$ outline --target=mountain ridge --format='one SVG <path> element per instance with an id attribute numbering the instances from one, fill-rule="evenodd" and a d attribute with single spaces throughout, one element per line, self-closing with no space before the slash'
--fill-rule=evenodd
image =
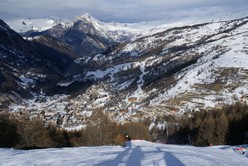
<path id="1" fill-rule="evenodd" d="M 1 26 L 0 33 L 1 40 L 0 41 L 1 69 L 1 73 L 2 77 L 0 87 L 1 85 L 1 93 L 3 97 L 1 97 L 1 106 L 5 101 L 9 101 L 20 103 L 14 99 L 21 99 L 19 100 L 36 97 L 34 96 L 40 93 L 41 89 L 49 89 L 53 87 L 52 84 L 64 78 L 64 73 L 66 73 L 67 67 L 72 61 L 78 57 L 74 52 L 74 51 L 67 46 L 60 43 L 62 42 L 50 38 L 50 46 L 46 45 L 41 42 L 38 42 L 39 38 L 35 41 L 24 40 L 20 35 L 13 30 L 2 21 L 1 22 Z M 10 97 L 5 98 L 6 95 Z M 43 37 L 43 41 L 46 39 Z"/>
<path id="2" fill-rule="evenodd" d="M 32 116 L 40 116 L 48 122 L 50 121 L 55 122 L 60 121 L 59 125 L 66 128 L 85 125 L 92 115 L 94 117 L 94 110 L 101 109 L 110 117 L 118 122 L 137 121 L 141 121 L 147 118 L 166 115 L 180 115 L 187 111 L 216 108 L 221 107 L 225 104 L 229 104 L 241 101 L 247 103 L 247 90 L 248 84 L 246 80 L 248 72 L 247 66 L 248 44 L 248 17 L 233 20 L 212 22 L 192 25 L 178 26 L 169 28 L 165 28 L 160 32 L 119 43 L 112 44 L 99 52 L 90 56 L 75 57 L 67 66 L 67 70 L 66 78 L 59 80 L 55 83 L 57 88 L 61 88 L 63 92 L 63 88 L 73 88 L 75 92 L 77 88 L 83 88 L 76 93 L 64 93 L 67 95 L 61 95 L 55 91 L 53 95 L 47 96 L 45 91 L 44 96 L 39 96 L 39 101 L 35 98 L 28 100 L 24 100 L 22 104 L 14 104 L 10 105 L 9 109 L 17 112 L 35 110 Z M 85 22 L 78 21 L 74 29 L 84 28 Z M 86 23 L 86 27 L 90 26 L 89 33 L 90 28 L 95 29 L 92 25 Z M 40 114 L 42 110 L 46 110 L 44 115 Z"/>

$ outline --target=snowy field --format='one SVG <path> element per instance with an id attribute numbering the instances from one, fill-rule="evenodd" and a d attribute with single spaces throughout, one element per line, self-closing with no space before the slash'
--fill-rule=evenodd
<path id="1" fill-rule="evenodd" d="M 23 165 L 27 166 L 32 165 L 40 165 L 45 166 L 49 165 L 62 166 L 74 166 L 78 165 L 87 166 L 114 166 L 119 165 L 142 166 L 140 165 L 149 166 L 149 165 L 156 166 L 168 165 L 171 166 L 179 166 L 183 165 L 190 166 L 216 166 L 214 165 L 223 166 L 248 166 L 248 154 L 241 154 L 234 152 L 231 146 L 223 146 L 201 147 L 170 145 L 152 143 L 145 141 L 137 140 L 132 142 L 126 147 L 114 146 L 89 147 L 48 149 L 34 150 L 26 150 L 0 149 L 0 165 L 5 166 L 14 165 L 12 166 Z"/>

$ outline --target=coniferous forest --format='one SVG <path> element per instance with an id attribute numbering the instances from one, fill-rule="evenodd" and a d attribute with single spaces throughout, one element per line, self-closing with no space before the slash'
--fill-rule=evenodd
<path id="1" fill-rule="evenodd" d="M 248 121 L 248 106 L 243 104 L 238 103 L 231 106 L 225 106 L 224 108 L 220 109 L 204 110 L 193 112 L 193 114 L 185 114 L 183 118 L 178 119 L 178 122 L 175 128 L 169 136 L 168 139 L 168 143 L 191 144 L 197 146 L 220 145 L 226 144 L 227 145 L 235 145 L 247 143 Z"/>
<path id="2" fill-rule="evenodd" d="M 131 122 L 123 124 L 119 124 L 109 119 L 105 114 L 98 110 L 99 112 L 86 127 L 78 130 L 69 131 L 58 127 L 54 124 L 45 124 L 39 119 L 30 119 L 26 116 L 16 117 L 12 114 L 4 110 L 0 112 L 0 147 L 9 147 L 27 149 L 39 148 L 60 147 L 92 146 L 107 145 L 121 145 L 124 143 L 126 134 L 135 139 L 144 139 L 149 141 L 162 140 L 166 143 L 173 144 L 191 144 L 195 146 L 224 145 L 223 144 L 235 145 L 247 143 L 248 119 L 248 106 L 243 104 L 237 104 L 230 106 L 226 106 L 221 109 L 194 111 L 187 113 L 180 117 L 172 116 L 159 117 L 166 121 L 168 125 L 165 130 L 161 131 L 157 130 L 147 130 L 151 121 L 149 118 L 142 122 Z"/>

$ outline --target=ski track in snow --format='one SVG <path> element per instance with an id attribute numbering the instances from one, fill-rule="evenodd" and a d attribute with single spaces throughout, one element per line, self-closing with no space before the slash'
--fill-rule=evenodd
<path id="1" fill-rule="evenodd" d="M 140 78 L 137 83 L 139 83 L 137 85 L 138 87 L 136 91 L 134 92 L 134 96 L 142 96 L 140 95 L 144 94 L 142 88 L 142 87 L 144 83 L 144 81 L 143 76 L 147 73 L 149 72 L 145 72 L 146 61 L 144 61 L 140 63 L 140 70 L 142 74 L 138 77 Z"/>
<path id="2" fill-rule="evenodd" d="M 117 165 L 122 166 L 126 165 L 135 166 L 140 166 L 142 165 L 147 166 L 151 165 L 156 166 L 170 165 L 177 166 L 194 166 L 192 165 L 205 166 L 226 165 L 245 166 L 248 162 L 247 154 L 244 155 L 234 152 L 231 146 L 223 146 L 201 147 L 188 146 L 170 145 L 160 144 L 148 142 L 141 140 L 137 140 L 129 143 L 127 147 L 113 146 L 90 147 L 68 148 L 57 148 L 34 150 L 26 150 L 0 149 L 0 154 L 1 158 L 0 165 L 6 166 L 27 165 L 50 165 L 57 166 L 66 165 L 95 166 L 104 166 Z"/>

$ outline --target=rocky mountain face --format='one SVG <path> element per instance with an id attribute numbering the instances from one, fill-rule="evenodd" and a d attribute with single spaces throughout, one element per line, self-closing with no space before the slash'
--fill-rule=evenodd
<path id="1" fill-rule="evenodd" d="M 93 40 L 99 45 L 102 39 L 103 33 L 96 32 L 95 24 L 90 25 L 79 19 L 66 31 L 55 36 L 36 37 L 30 41 L 24 40 L 13 31 L 7 33 L 14 34 L 18 40 L 10 41 L 8 36 L 1 37 L 1 57 L 13 58 L 15 53 L 17 58 L 12 61 L 1 61 L 15 77 L 19 79 L 19 85 L 26 84 L 37 88 L 37 71 L 42 71 L 42 78 L 54 82 L 52 88 L 46 88 L 49 84 L 43 84 L 43 89 L 50 89 L 53 93 L 48 96 L 48 90 L 41 95 L 37 95 L 30 99 L 23 99 L 18 105 L 13 102 L 8 108 L 17 113 L 27 113 L 31 116 L 39 117 L 48 122 L 52 121 L 63 127 L 68 128 L 82 127 L 96 115 L 98 110 L 102 110 L 113 119 L 120 122 L 133 121 L 139 121 L 143 119 L 171 114 L 179 115 L 186 111 L 198 110 L 202 108 L 210 109 L 237 102 L 247 102 L 248 86 L 247 78 L 248 74 L 248 17 L 234 20 L 213 22 L 201 24 L 167 28 L 159 32 L 117 44 L 109 43 L 100 54 L 98 49 L 97 54 L 76 58 L 72 50 L 77 50 L 74 38 L 79 37 L 80 42 L 85 40 L 84 35 L 80 36 L 77 32 L 95 35 L 89 43 L 93 47 Z M 41 69 L 31 73 L 36 76 L 32 77 L 26 74 L 34 67 L 22 60 L 29 56 L 43 63 L 33 66 L 45 66 Z M 34 51 L 29 54 L 14 43 L 19 40 L 26 49 L 25 43 L 40 51 Z M 63 54 L 57 56 L 61 57 L 65 56 L 65 60 L 54 58 L 47 49 L 62 50 Z M 52 37 L 59 38 L 60 34 L 70 36 L 67 42 L 62 43 Z M 18 64 L 29 66 L 27 70 L 17 68 Z M 33 81 L 25 82 L 20 75 Z M 1 74 L 0 79 L 4 80 L 6 74 Z M 9 42 L 12 48 L 6 47 Z M 20 52 L 24 54 L 22 59 Z M 25 90 L 30 93 L 34 91 Z M 105 31 L 107 36 L 109 31 Z M 39 50 L 41 45 L 43 49 Z M 28 61 L 34 63 L 37 61 Z"/>
<path id="2" fill-rule="evenodd" d="M 67 72 L 68 67 L 78 56 L 72 49 L 61 42 L 48 36 L 38 37 L 32 41 L 24 40 L 19 34 L 14 31 L 6 24 L 1 20 L 0 23 L 0 64 L 1 69 L 0 76 L 0 89 L 1 97 L 0 103 L 1 107 L 7 107 L 10 102 L 17 102 L 23 99 L 29 99 L 34 97 L 37 95 L 47 91 L 47 94 L 53 95 L 58 93 L 59 90 L 56 91 L 56 83 L 64 79 Z"/>
<path id="3" fill-rule="evenodd" d="M 25 37 L 35 37 L 45 35 L 51 36 L 57 39 L 62 41 L 72 47 L 76 53 L 77 53 L 81 56 L 85 56 L 89 57 L 97 53 L 103 52 L 105 50 L 110 46 L 116 43 L 127 41 L 131 40 L 134 36 L 137 36 L 137 34 L 129 31 L 125 25 L 121 25 L 109 24 L 101 22 L 88 14 L 84 14 L 84 15 L 76 17 L 73 21 L 69 23 L 65 23 L 61 22 L 51 28 L 44 31 L 34 31 L 32 30 L 21 34 Z"/>

